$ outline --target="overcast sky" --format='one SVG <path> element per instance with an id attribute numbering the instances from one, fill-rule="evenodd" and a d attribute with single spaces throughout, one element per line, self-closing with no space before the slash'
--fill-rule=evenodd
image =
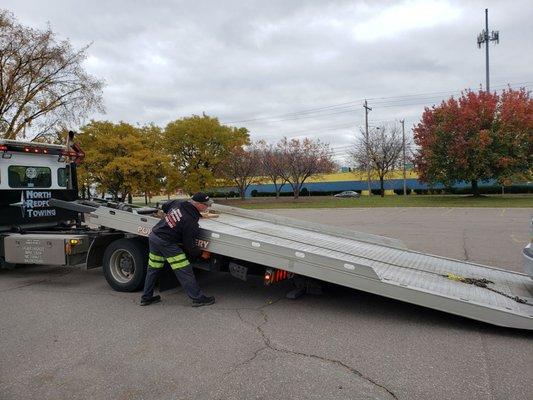
<path id="1" fill-rule="evenodd" d="M 370 107 L 369 124 L 375 126 L 405 119 L 408 135 L 424 109 L 463 89 L 485 86 L 485 51 L 477 48 L 476 38 L 484 27 L 484 9 L 489 8 L 489 30 L 500 30 L 499 45 L 491 45 L 491 89 L 498 90 L 506 86 L 531 88 L 533 84 L 533 0 L 467 1 L 410 0 L 404 1 L 311 1 L 289 0 L 250 1 L 90 0 L 3 0 L 0 7 L 11 11 L 23 25 L 45 29 L 47 22 L 60 39 L 68 38 L 77 49 L 91 42 L 85 66 L 89 73 L 105 80 L 104 99 L 106 114 L 97 114 L 93 118 L 144 124 L 153 122 L 163 127 L 172 120 L 204 112 L 232 125 L 248 127 L 253 140 L 266 139 L 273 142 L 283 137 L 314 137 L 330 144 L 337 159 L 342 157 L 364 123 L 363 99 L 367 98 Z"/>

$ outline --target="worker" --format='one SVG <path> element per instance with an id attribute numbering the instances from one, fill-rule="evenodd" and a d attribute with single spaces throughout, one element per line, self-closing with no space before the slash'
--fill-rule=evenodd
<path id="1" fill-rule="evenodd" d="M 205 193 L 200 192 L 193 195 L 189 201 L 183 201 L 175 200 L 164 204 L 162 208 L 165 215 L 155 226 L 149 236 L 149 259 L 144 289 L 140 305 L 144 306 L 161 301 L 161 297 L 153 294 L 157 279 L 165 261 L 169 263 L 181 285 L 192 300 L 192 307 L 210 305 L 215 302 L 215 298 L 204 295 L 197 282 L 190 262 L 200 258 L 203 251 L 194 245 L 199 233 L 199 226 L 198 222 L 202 212 L 206 212 L 213 202 Z M 183 243 L 182 249 L 177 245 Z"/>

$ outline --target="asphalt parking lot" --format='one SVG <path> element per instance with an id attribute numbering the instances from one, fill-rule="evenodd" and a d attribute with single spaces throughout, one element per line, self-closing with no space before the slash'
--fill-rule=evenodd
<path id="1" fill-rule="evenodd" d="M 288 283 L 266 288 L 256 281 L 242 282 L 224 274 L 200 274 L 200 283 L 207 294 L 216 296 L 218 302 L 211 307 L 192 308 L 181 289 L 164 292 L 162 303 L 144 307 L 138 306 L 140 293 L 115 293 L 108 286 L 100 269 L 87 271 L 53 267 L 24 267 L 12 271 L 0 270 L 0 399 L 376 399 L 528 399 L 533 391 L 533 333 L 500 328 L 362 292 L 329 286 L 321 296 L 308 295 L 296 300 L 285 299 Z M 411 249 L 518 271 L 522 271 L 520 250 L 530 239 L 531 209 L 369 208 L 365 209 L 279 210 L 275 213 L 402 239 Z"/>

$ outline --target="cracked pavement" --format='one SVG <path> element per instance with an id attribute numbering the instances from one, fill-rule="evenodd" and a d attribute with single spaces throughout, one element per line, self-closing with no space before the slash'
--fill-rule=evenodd
<path id="1" fill-rule="evenodd" d="M 380 388 L 381 388 L 391 395 L 392 398 L 398 398 L 390 390 L 379 384 L 355 369 L 338 360 L 325 357 L 314 354 L 304 353 L 287 349 L 280 348 L 272 343 L 270 338 L 265 332 L 262 327 L 268 323 L 267 306 L 265 306 L 258 309 L 263 319 L 261 323 L 257 325 L 250 322 L 243 318 L 242 313 L 245 311 L 251 311 L 248 309 L 237 309 L 235 310 L 242 321 L 256 328 L 263 340 L 264 346 L 255 351 L 254 355 L 250 358 L 241 363 L 237 364 L 234 368 L 243 366 L 253 361 L 259 354 L 261 352 L 267 349 L 276 352 L 316 359 L 329 363 L 334 364 L 349 371 L 357 377 L 363 379 Z"/>
<path id="2" fill-rule="evenodd" d="M 258 279 L 243 283 L 225 274 L 199 274 L 200 283 L 207 294 L 216 296 L 218 302 L 211 307 L 192 308 L 180 288 L 162 293 L 163 302 L 146 307 L 138 307 L 140 293 L 117 293 L 108 287 L 100 269 L 87 271 L 54 267 L 25 267 L 12 271 L 0 270 L 0 399 L 288 399 L 526 399 L 533 390 L 531 363 L 533 356 L 533 334 L 495 327 L 365 293 L 334 286 L 325 286 L 323 296 L 305 296 L 297 300 L 288 300 L 283 295 L 292 287 L 287 283 L 265 288 Z M 499 209 L 372 209 L 364 212 L 353 210 L 280 210 L 275 213 L 321 222 L 335 223 L 351 228 L 403 239 L 411 248 L 461 259 L 467 254 L 471 261 L 520 270 L 521 240 L 528 241 L 531 209 L 509 209 L 504 213 Z"/>

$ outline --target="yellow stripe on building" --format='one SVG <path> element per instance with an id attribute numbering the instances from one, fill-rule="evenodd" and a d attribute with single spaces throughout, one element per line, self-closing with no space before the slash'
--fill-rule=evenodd
<path id="1" fill-rule="evenodd" d="M 344 172 L 328 174 L 321 175 L 314 177 L 309 178 L 306 182 L 312 183 L 321 182 L 329 182 L 352 181 L 367 181 L 367 176 L 366 172 L 354 171 L 356 172 Z M 397 179 L 403 179 L 403 171 L 394 171 L 386 176 L 386 180 Z M 412 171 L 407 171 L 406 176 L 407 179 L 418 179 L 418 174 Z M 370 176 L 373 181 L 380 179 L 375 173 Z"/>

